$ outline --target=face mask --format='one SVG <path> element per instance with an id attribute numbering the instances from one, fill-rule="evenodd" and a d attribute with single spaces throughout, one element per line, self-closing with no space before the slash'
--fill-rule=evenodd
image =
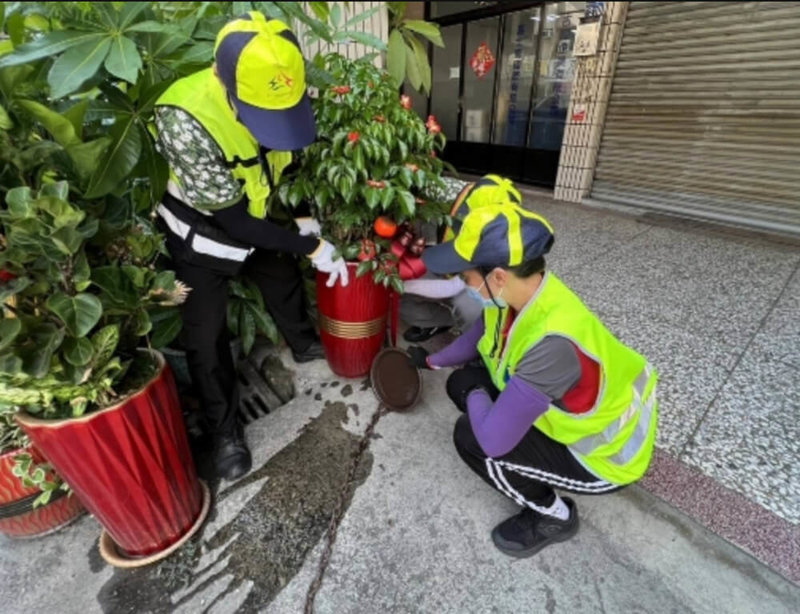
<path id="1" fill-rule="evenodd" d="M 480 293 L 480 291 L 486 283 L 485 280 L 477 289 L 471 286 L 467 286 L 466 289 L 471 298 L 481 305 L 482 308 L 493 307 L 504 308 L 508 306 L 506 301 L 499 296 L 494 297 L 494 299 L 490 298 L 484 298 Z"/>

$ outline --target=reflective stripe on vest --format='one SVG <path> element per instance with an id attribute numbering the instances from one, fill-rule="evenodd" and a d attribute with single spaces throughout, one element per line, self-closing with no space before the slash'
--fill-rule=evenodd
<path id="1" fill-rule="evenodd" d="M 197 234 L 194 234 L 190 247 L 194 252 L 218 258 L 240 262 L 244 261 L 253 250 L 234 247 Z M 191 226 L 178 219 L 174 214 L 162 204 L 159 204 L 156 210 L 172 232 L 185 240 L 191 232 Z"/>
<path id="2" fill-rule="evenodd" d="M 638 453 L 645 441 L 650 429 L 650 424 L 656 405 L 656 393 L 653 387 L 645 402 L 644 400 L 648 385 L 653 377 L 653 371 L 647 364 L 633 385 L 634 397 L 628 409 L 617 420 L 613 422 L 600 434 L 592 435 L 570 444 L 570 448 L 584 455 L 588 455 L 599 448 L 612 442 L 633 418 L 637 418 L 636 428 L 620 451 L 609 457 L 614 462 L 621 465 L 626 464 Z"/>
<path id="3" fill-rule="evenodd" d="M 171 85 L 157 101 L 156 106 L 173 106 L 186 112 L 202 125 L 219 147 L 234 178 L 239 180 L 248 199 L 248 213 L 262 220 L 268 213 L 267 205 L 271 190 L 267 174 L 259 162 L 259 145 L 250 132 L 237 120 L 227 100 L 225 89 L 214 74 L 213 69 L 209 68 L 180 79 Z M 277 184 L 283 171 L 291 163 L 292 153 L 284 151 L 268 151 L 266 159 L 272 174 L 273 182 Z M 180 186 L 179 178 L 170 169 L 170 179 Z M 182 201 L 191 207 L 195 203 Z"/>

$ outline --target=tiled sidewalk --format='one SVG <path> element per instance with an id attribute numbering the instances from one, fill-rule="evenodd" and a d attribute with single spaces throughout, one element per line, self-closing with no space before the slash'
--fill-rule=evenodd
<path id="1" fill-rule="evenodd" d="M 525 189 L 526 205 L 545 215 L 555 227 L 556 241 L 547 263 L 621 339 L 644 354 L 660 372 L 659 456 L 644 484 L 731 541 L 746 548 L 795 581 L 800 581 L 800 320 L 800 245 L 685 222 L 663 223 L 554 201 L 545 193 Z"/>

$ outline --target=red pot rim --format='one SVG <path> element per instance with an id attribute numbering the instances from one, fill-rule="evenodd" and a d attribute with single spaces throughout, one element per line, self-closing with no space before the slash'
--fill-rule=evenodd
<path id="1" fill-rule="evenodd" d="M 12 458 L 22 453 L 32 453 L 31 446 L 28 446 L 20 448 L 15 448 L 2 453 L 0 453 L 0 460 L 8 458 Z"/>
<path id="2" fill-rule="evenodd" d="M 115 411 L 132 399 L 146 392 L 153 382 L 161 376 L 166 366 L 166 362 L 164 356 L 156 350 L 141 347 L 138 351 L 146 353 L 150 355 L 156 360 L 157 366 L 157 372 L 139 388 L 116 401 L 113 405 L 89 413 L 79 417 L 70 417 L 58 419 L 51 419 L 35 417 L 24 410 L 19 411 L 14 418 L 21 424 L 32 426 L 43 426 L 53 428 L 58 428 L 67 424 L 72 424 L 91 421 L 102 414 Z"/>

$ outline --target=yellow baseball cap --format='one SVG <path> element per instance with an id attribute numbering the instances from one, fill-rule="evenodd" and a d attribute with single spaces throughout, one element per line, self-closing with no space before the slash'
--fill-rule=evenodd
<path id="1" fill-rule="evenodd" d="M 298 41 L 288 26 L 279 20 L 269 19 L 257 11 L 252 11 L 227 23 L 218 34 L 214 50 L 217 72 L 227 91 L 241 121 L 261 145 L 270 149 L 286 151 L 300 149 L 311 144 L 316 138 L 315 120 L 306 88 L 304 59 Z"/>

